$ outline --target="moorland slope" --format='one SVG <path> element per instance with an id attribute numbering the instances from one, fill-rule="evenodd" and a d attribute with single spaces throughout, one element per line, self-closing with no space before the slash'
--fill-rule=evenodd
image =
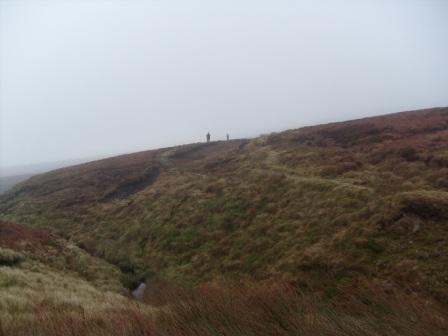
<path id="1" fill-rule="evenodd" d="M 160 277 L 186 283 L 196 283 L 217 278 L 249 276 L 259 279 L 276 278 L 310 290 L 323 292 L 329 296 L 341 287 L 355 285 L 360 281 L 373 280 L 400 286 L 425 293 L 443 302 L 448 302 L 448 108 L 435 108 L 291 130 L 257 138 L 194 144 L 124 155 L 57 170 L 33 177 L 0 197 L 0 218 L 38 228 L 51 228 L 83 249 L 116 265 L 127 274 L 127 285 L 131 287 L 144 278 Z"/>

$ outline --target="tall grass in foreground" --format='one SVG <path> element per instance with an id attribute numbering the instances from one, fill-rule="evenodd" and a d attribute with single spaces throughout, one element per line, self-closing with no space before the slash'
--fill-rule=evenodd
<path id="1" fill-rule="evenodd" d="M 84 336 L 110 335 L 115 336 L 188 336 L 192 335 L 217 336 L 293 335 L 300 336 L 316 335 L 391 336 L 397 335 L 416 336 L 437 336 L 448 335 L 448 315 L 443 308 L 410 294 L 398 293 L 392 294 L 374 287 L 364 289 L 362 294 L 354 297 L 347 293 L 342 293 L 337 301 L 328 302 L 315 296 L 303 295 L 287 284 L 275 283 L 230 282 L 230 283 L 210 283 L 191 290 L 184 290 L 157 283 L 147 291 L 145 301 L 149 304 L 159 307 L 155 313 L 135 307 L 90 313 L 68 307 L 36 307 L 34 314 L 26 324 L 22 323 L 18 319 L 6 321 L 0 318 L 0 336 L 20 335 L 53 336 L 59 335 Z"/>
<path id="2" fill-rule="evenodd" d="M 256 284 L 249 282 L 233 282 L 225 284 L 208 284 L 197 288 L 190 292 L 183 292 L 178 300 L 171 301 L 170 310 L 164 310 L 158 314 L 157 325 L 160 335 L 215 335 L 232 336 L 245 335 L 249 336 L 272 335 L 284 336 L 288 335 L 351 335 L 355 336 L 398 335 L 414 336 L 421 335 L 448 335 L 448 315 L 441 309 L 412 295 L 400 294 L 389 294 L 377 287 L 366 287 L 354 297 L 347 293 L 338 293 L 339 297 L 336 303 L 327 302 L 314 296 L 302 295 L 293 287 L 287 284 L 266 282 Z M 172 299 L 173 293 L 168 293 Z"/>
<path id="3" fill-rule="evenodd" d="M 73 307 L 53 306 L 55 307 L 36 308 L 33 316 L 16 317 L 12 319 L 5 319 L 0 317 L 0 336 L 110 336 L 146 336 L 153 335 L 154 326 L 153 317 L 147 311 L 145 312 L 138 308 L 129 307 L 121 309 L 93 312 L 88 313 L 81 309 L 73 310 Z"/>

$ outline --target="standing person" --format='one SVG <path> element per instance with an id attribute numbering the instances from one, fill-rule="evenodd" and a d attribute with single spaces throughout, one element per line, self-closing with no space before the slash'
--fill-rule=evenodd
<path id="1" fill-rule="evenodd" d="M 227 142 L 229 139 L 230 138 L 228 132 L 226 136 Z"/>
<path id="2" fill-rule="evenodd" d="M 208 132 L 206 136 L 207 142 L 208 144 L 210 142 L 210 138 L 211 136 L 209 132 Z"/>

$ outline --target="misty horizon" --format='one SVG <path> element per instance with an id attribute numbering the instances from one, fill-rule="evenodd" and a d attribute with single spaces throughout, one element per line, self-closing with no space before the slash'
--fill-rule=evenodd
<path id="1" fill-rule="evenodd" d="M 203 139 L 196 142 L 190 142 L 174 144 L 169 146 L 149 147 L 134 148 L 128 151 L 122 152 L 100 153 L 96 156 L 84 157 L 69 157 L 62 160 L 38 162 L 7 166 L 0 166 L 0 176 L 10 176 L 32 174 L 38 174 L 52 170 L 93 161 L 100 160 L 112 157 L 124 155 L 142 151 L 154 150 L 191 144 L 196 143 L 206 142 L 206 137 L 204 133 Z M 294 127 L 287 128 L 245 137 L 237 138 L 238 139 L 252 139 L 267 134 L 276 133 L 292 129 L 318 125 L 319 124 L 305 124 Z M 381 115 L 375 114 L 358 118 L 327 121 L 328 123 L 341 122 L 390 114 L 413 111 L 415 110 L 407 110 L 405 111 L 399 111 L 382 114 Z M 225 135 L 218 138 L 214 138 L 213 135 L 211 141 L 226 141 Z M 441 108 L 446 106 L 433 106 L 426 109 Z M 230 138 L 230 140 L 235 140 L 234 138 Z M 327 123 L 326 121 L 321 124 Z"/>
<path id="2" fill-rule="evenodd" d="M 251 138 L 262 134 L 317 124 L 448 105 L 448 19 L 448 3 L 440 0 L 382 1 L 280 1 L 212 2 L 171 0 L 166 2 L 105 0 L 80 1 L 32 0 L 14 1 L 0 0 L 0 170 L 13 167 L 98 158 L 151 149 L 204 141 L 206 133 L 211 132 L 212 140 L 224 140 L 228 132 L 231 138 Z"/>

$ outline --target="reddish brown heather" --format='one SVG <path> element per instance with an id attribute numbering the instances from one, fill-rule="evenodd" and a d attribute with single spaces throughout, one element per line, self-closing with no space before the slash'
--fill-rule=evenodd
<path id="1" fill-rule="evenodd" d="M 35 228 L 31 228 L 21 225 L 0 220 L 0 247 L 8 248 L 17 251 L 40 252 L 50 244 L 51 244 L 53 253 L 58 252 L 54 249 L 55 245 L 50 242 L 57 238 L 47 229 Z"/>
<path id="2" fill-rule="evenodd" d="M 280 134 L 291 139 L 306 140 L 320 137 L 325 139 L 330 143 L 348 146 L 378 142 L 385 142 L 389 144 L 406 145 L 413 145 L 418 144 L 425 145 L 425 142 L 433 138 L 435 132 L 439 136 L 445 136 L 448 131 L 448 108 L 434 108 L 425 110 L 398 113 L 343 122 L 333 123 L 307 127 L 295 130 L 287 131 Z"/>

